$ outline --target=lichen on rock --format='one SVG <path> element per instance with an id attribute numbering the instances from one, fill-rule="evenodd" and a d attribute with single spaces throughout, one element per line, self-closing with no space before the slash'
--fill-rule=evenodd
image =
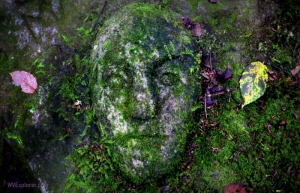
<path id="1" fill-rule="evenodd" d="M 123 8 L 120 12 L 108 19 L 100 29 L 93 47 L 92 57 L 94 79 L 93 94 L 93 102 L 96 115 L 108 136 L 114 140 L 115 161 L 124 174 L 130 177 L 133 181 L 138 182 L 165 174 L 171 171 L 180 160 L 180 155 L 183 150 L 186 139 L 187 132 L 184 128 L 184 124 L 192 117 L 191 108 L 196 102 L 197 94 L 199 90 L 198 85 L 194 83 L 195 78 L 189 73 L 189 69 L 196 64 L 192 54 L 183 53 L 193 53 L 195 47 L 191 38 L 191 34 L 179 25 L 180 17 L 168 9 L 161 9 L 157 6 L 148 4 L 136 3 Z"/>

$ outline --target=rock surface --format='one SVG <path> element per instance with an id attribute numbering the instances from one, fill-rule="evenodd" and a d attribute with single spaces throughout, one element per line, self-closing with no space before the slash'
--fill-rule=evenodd
<path id="1" fill-rule="evenodd" d="M 93 89 L 94 108 L 100 124 L 104 127 L 109 137 L 114 140 L 116 155 L 114 159 L 119 165 L 121 170 L 135 181 L 156 177 L 168 173 L 180 160 L 180 155 L 183 150 L 186 139 L 186 131 L 183 126 L 191 117 L 191 106 L 196 102 L 197 86 L 193 82 L 193 78 L 189 73 L 190 68 L 196 64 L 192 56 L 194 47 L 190 38 L 191 34 L 179 26 L 180 18 L 175 13 L 168 10 L 160 9 L 156 6 L 148 4 L 132 4 L 108 20 L 100 30 L 92 51 L 92 57 L 96 82 Z"/>
<path id="2" fill-rule="evenodd" d="M 126 5 L 137 1 L 135 0 L 109 1 L 105 9 L 103 19 L 110 15 L 114 15 L 105 25 L 100 32 L 98 39 L 99 44 L 93 53 L 95 61 L 95 71 L 99 71 L 98 80 L 102 85 L 96 85 L 94 90 L 98 89 L 99 93 L 94 92 L 94 97 L 98 98 L 99 102 L 95 107 L 99 120 L 111 138 L 115 139 L 115 162 L 120 163 L 120 168 L 130 176 L 146 178 L 166 173 L 178 159 L 183 148 L 186 132 L 182 127 L 183 120 L 190 115 L 181 114 L 189 110 L 191 93 L 189 89 L 188 69 L 192 64 L 192 58 L 188 56 L 181 56 L 180 52 L 194 49 L 188 40 L 190 34 L 175 26 L 174 19 L 180 22 L 181 18 L 173 13 L 155 9 L 150 6 L 145 11 L 142 6 L 133 10 L 126 6 L 121 13 L 115 15 Z M 67 123 L 59 118 L 55 111 L 63 106 L 62 98 L 54 97 L 61 87 L 61 80 L 67 72 L 63 62 L 64 56 L 72 52 L 63 39 L 62 34 L 69 39 L 69 47 L 72 42 L 78 45 L 82 45 L 77 28 L 82 27 L 87 29 L 94 24 L 90 21 L 82 21 L 91 13 L 98 14 L 99 9 L 103 6 L 105 0 L 71 1 L 54 0 L 44 1 L 22 1 L 2 0 L 0 7 L 0 55 L 1 61 L 0 69 L 1 91 L 0 122 L 2 139 L 9 148 L 0 148 L 4 153 L 4 158 L 0 160 L 0 178 L 9 181 L 30 172 L 25 172 L 8 176 L 4 171 L 19 170 L 12 164 L 17 159 L 23 159 L 24 163 L 39 181 L 45 181 L 48 186 L 35 191 L 62 192 L 71 167 L 65 165 L 65 157 L 79 144 L 84 124 Z M 237 40 L 232 43 L 232 49 L 218 54 L 218 62 L 220 66 L 238 64 L 237 78 L 246 64 L 250 61 L 249 56 L 257 46 L 249 51 L 245 42 L 250 38 L 259 40 L 260 35 L 264 35 L 259 29 L 266 19 L 272 15 L 275 10 L 266 1 L 259 1 L 268 5 L 263 6 L 253 0 L 229 2 L 225 1 L 218 5 L 205 1 L 192 1 L 180 0 L 167 4 L 170 8 L 186 17 L 194 18 L 201 23 L 216 24 L 213 29 L 207 28 L 206 31 L 215 31 L 222 35 L 221 42 L 226 42 L 227 36 L 232 36 Z M 13 86 L 9 73 L 16 70 L 27 70 L 35 75 L 39 84 L 36 95 L 29 97 Z M 212 188 L 221 187 L 233 181 L 225 171 L 232 171 L 229 167 L 207 169 L 202 176 L 197 174 L 199 179 L 206 175 Z M 242 129 L 245 125 L 246 116 L 239 115 L 233 123 Z M 37 59 L 41 62 L 45 74 L 38 74 L 39 70 L 31 64 Z M 115 129 L 123 117 L 123 126 L 127 124 L 127 132 Z M 173 118 L 170 122 L 165 121 L 159 111 Z M 24 145 L 23 149 L 18 148 L 17 139 Z M 101 91 L 106 98 L 105 104 L 101 100 Z M 161 1 L 151 0 L 151 3 L 161 4 Z M 55 71 L 49 68 L 50 64 L 55 65 Z M 233 112 L 231 110 L 227 115 L 232 119 Z M 197 190 L 204 185 L 199 182 Z M 8 63 L 3 63 L 3 58 L 7 58 Z M 50 83 L 49 74 L 54 82 Z M 77 112 L 74 108 L 70 115 Z M 118 86 L 118 77 L 122 84 Z M 112 103 L 118 104 L 112 109 Z M 12 136 L 21 136 L 13 140 Z M 132 125 L 137 127 L 132 132 Z M 64 105 L 72 106 L 73 102 Z M 108 109 L 111 117 L 107 116 Z M 187 50 L 180 49 L 187 46 Z M 174 65 L 178 71 L 174 72 Z M 102 83 L 101 80 L 110 80 Z M 72 132 L 68 134 L 70 127 Z M 174 155 L 171 151 L 177 151 Z M 208 41 L 209 46 L 213 43 Z"/>

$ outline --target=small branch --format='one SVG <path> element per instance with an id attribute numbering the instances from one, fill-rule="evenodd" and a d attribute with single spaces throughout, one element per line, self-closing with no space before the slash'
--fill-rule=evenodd
<path id="1" fill-rule="evenodd" d="M 205 93 L 204 99 L 204 103 L 205 115 L 206 121 L 207 119 L 207 112 L 206 107 L 207 109 L 206 104 L 206 94 Z"/>
<path id="2" fill-rule="evenodd" d="M 213 70 L 212 61 L 212 53 L 210 51 L 210 57 L 209 55 L 210 59 L 210 70 L 212 71 Z"/>
<path id="3" fill-rule="evenodd" d="M 274 68 L 276 68 L 276 69 L 281 71 L 289 75 L 291 75 L 291 73 L 286 70 L 279 67 L 273 64 L 269 64 Z"/>
<path id="4" fill-rule="evenodd" d="M 95 23 L 94 24 L 94 25 L 90 33 L 92 33 L 95 29 L 98 22 L 104 11 L 105 6 L 106 8 L 107 1 L 105 1 L 103 6 L 102 6 L 101 10 L 98 15 L 98 17 Z"/>

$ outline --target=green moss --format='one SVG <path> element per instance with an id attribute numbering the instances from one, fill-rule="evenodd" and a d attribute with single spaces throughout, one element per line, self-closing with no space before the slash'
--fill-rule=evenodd
<path id="1" fill-rule="evenodd" d="M 211 119 L 219 121 L 219 125 L 214 131 L 210 131 L 210 136 L 204 140 L 203 138 L 196 140 L 206 147 L 197 151 L 195 155 L 196 164 L 195 168 L 201 168 L 201 177 L 197 176 L 192 173 L 191 178 L 195 178 L 195 186 L 202 190 L 206 190 L 197 186 L 197 181 L 205 181 L 211 189 L 218 187 L 220 192 L 223 187 L 229 183 L 241 183 L 247 185 L 248 188 L 257 191 L 266 191 L 270 187 L 274 187 L 274 189 L 281 189 L 285 191 L 294 191 L 299 181 L 295 179 L 292 183 L 296 186 L 284 184 L 290 179 L 293 179 L 291 175 L 286 172 L 291 167 L 295 167 L 295 161 L 299 159 L 299 155 L 296 149 L 291 149 L 292 146 L 298 148 L 298 140 L 299 121 L 292 116 L 293 112 L 297 111 L 298 107 L 293 105 L 300 100 L 294 95 L 300 91 L 294 91 L 293 97 L 286 100 L 282 93 L 274 99 L 271 90 L 261 99 L 265 101 L 265 109 L 261 108 L 260 103 L 251 104 L 240 111 L 234 111 L 234 104 L 223 105 L 217 114 L 210 111 Z M 285 126 L 278 126 L 280 120 L 286 120 L 290 124 Z M 211 147 L 218 148 L 218 151 L 213 152 Z M 224 104 L 224 98 L 218 99 Z M 283 108 L 286 111 L 280 114 Z M 274 114 L 279 117 L 274 119 Z M 289 133 L 294 133 L 293 138 Z M 275 88 L 271 85 L 269 89 Z M 283 181 L 278 183 L 279 179 Z M 283 166 L 282 164 L 290 166 Z"/>
<path id="2" fill-rule="evenodd" d="M 0 179 L 3 181 L 7 180 L 8 176 L 14 176 L 16 171 L 25 174 L 22 178 L 28 182 L 36 183 L 35 178 L 28 164 L 29 160 L 26 151 L 24 147 L 25 145 L 22 139 L 21 134 L 27 132 L 27 127 L 29 123 L 28 117 L 29 119 L 31 116 L 30 109 L 34 108 L 36 103 L 35 99 L 38 97 L 35 95 L 29 95 L 21 92 L 20 86 L 13 86 L 11 78 L 9 73 L 15 71 L 15 60 L 10 57 L 6 57 L 6 55 L 2 54 L 0 56 L 0 68 L 2 83 L 2 91 L 1 104 L 3 104 L 1 109 L 0 124 L 2 131 L 0 137 L 0 149 L 1 153 L 8 152 L 12 157 L 8 159 L 1 155 L 0 161 L 1 165 L 6 167 L 1 171 Z M 32 192 L 37 192 L 37 190 L 33 188 Z"/>
<path id="3" fill-rule="evenodd" d="M 187 0 L 187 1 L 191 6 L 193 11 L 196 11 L 198 7 L 199 1 L 200 0 Z"/>
<path id="4" fill-rule="evenodd" d="M 286 47 L 280 46 L 277 44 L 273 44 L 272 46 L 274 53 L 272 57 L 271 58 L 271 62 L 273 63 L 277 63 L 281 65 L 281 67 L 284 67 L 289 69 L 293 69 L 295 65 L 296 61 L 294 57 L 286 50 Z"/>
<path id="5" fill-rule="evenodd" d="M 260 99 L 264 102 L 254 102 L 237 112 L 237 105 L 228 94 L 217 97 L 218 105 L 208 111 L 209 121 L 216 121 L 218 125 L 205 128 L 209 131 L 204 131 L 203 124 L 192 119 L 183 126 L 189 134 L 188 146 L 192 144 L 199 146 L 194 152 L 192 161 L 193 165 L 187 169 L 177 168 L 168 175 L 163 176 L 163 179 L 141 181 L 137 178 L 130 180 L 119 172 L 125 169 L 119 168 L 110 161 L 120 158 L 113 151 L 113 143 L 117 142 L 131 148 L 135 140 L 142 140 L 146 141 L 143 148 L 149 148 L 151 153 L 156 154 L 150 148 L 152 142 L 140 135 L 128 142 L 129 136 L 118 136 L 114 141 L 106 140 L 100 141 L 100 145 L 105 148 L 103 155 L 99 155 L 94 152 L 89 155 L 87 147 L 78 154 L 85 156 L 74 156 L 74 162 L 80 166 L 78 172 L 81 175 L 69 177 L 75 185 L 80 186 L 88 190 L 106 187 L 106 190 L 156 192 L 163 190 L 162 186 L 169 185 L 171 191 L 179 190 L 187 192 L 196 191 L 207 192 L 222 191 L 225 185 L 232 183 L 239 183 L 244 184 L 252 191 L 258 192 L 275 191 L 291 192 L 296 191 L 300 183 L 296 175 L 299 170 L 297 162 L 300 158 L 299 151 L 300 147 L 299 140 L 299 119 L 295 119 L 293 113 L 299 113 L 299 91 L 289 86 L 287 82 L 280 82 L 269 86 L 265 95 Z M 241 56 L 229 51 L 237 44 L 234 38 L 238 36 L 244 46 L 251 46 L 252 39 L 258 33 L 254 29 L 250 32 L 246 30 L 234 33 L 232 25 L 236 20 L 237 14 L 228 12 L 228 17 L 205 20 L 217 30 L 216 36 L 210 35 L 204 31 L 203 38 L 198 41 L 200 47 L 206 48 L 210 51 L 218 53 L 218 68 L 231 67 L 234 77 L 222 85 L 231 89 L 234 98 L 241 101 L 241 95 L 239 89 L 239 77 L 242 73 L 245 65 L 234 59 Z M 130 114 L 134 108 L 133 101 L 128 100 L 125 106 L 120 106 L 124 113 Z M 275 56 L 284 61 L 290 61 L 290 57 L 285 57 L 289 54 L 284 54 L 282 48 L 276 48 L 278 52 Z M 110 86 L 116 89 L 120 89 L 120 78 L 115 77 L 115 82 Z M 131 91 L 127 87 L 120 96 L 130 98 Z M 135 42 L 146 39 L 149 35 L 148 31 L 146 36 L 141 34 L 135 38 Z M 182 138 L 177 145 L 183 147 L 185 144 L 184 135 L 178 135 L 178 138 Z M 100 173 L 99 178 L 85 180 L 87 175 L 97 176 L 97 169 Z M 107 61 L 107 66 L 115 60 L 109 55 L 103 59 Z M 139 52 L 139 46 L 133 45 L 129 48 L 133 52 Z M 204 119 L 203 106 L 196 118 Z M 224 5 L 210 5 L 213 10 L 219 10 Z M 200 84 L 199 78 L 191 77 L 193 84 Z M 173 81 L 177 77 L 167 76 L 166 81 Z M 168 49 L 167 53 L 172 49 L 168 42 L 164 42 Z M 240 54 L 249 54 L 250 48 L 245 50 Z M 283 127 L 279 123 L 283 120 L 287 121 Z M 183 165 L 189 155 L 183 157 Z M 137 16 L 143 16 L 141 12 L 137 11 Z M 150 57 L 150 53 L 145 53 L 146 57 Z M 180 157 L 174 161 L 180 163 Z M 140 185 L 133 185 L 132 181 L 136 182 Z M 104 128 L 101 133 L 105 136 Z M 200 73 L 196 69 L 193 73 Z M 248 58 L 255 59 L 254 55 Z M 150 11 L 149 7 L 144 11 Z M 247 13 L 251 10 L 243 10 Z M 225 40 L 220 43 L 220 39 Z M 215 152 L 213 148 L 218 148 Z M 126 185 L 122 184 L 125 180 Z M 142 154 L 146 156 L 152 155 Z"/>

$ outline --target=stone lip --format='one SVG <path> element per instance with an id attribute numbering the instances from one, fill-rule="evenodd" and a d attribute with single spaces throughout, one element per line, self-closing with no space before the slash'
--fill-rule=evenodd
<path id="1" fill-rule="evenodd" d="M 163 175 L 171 171 L 180 161 L 180 155 L 183 151 L 186 138 L 186 132 L 183 127 L 187 120 L 191 118 L 191 106 L 196 102 L 197 88 L 192 82 L 192 78 L 189 74 L 189 70 L 195 63 L 192 54 L 195 49 L 190 38 L 191 34 L 179 25 L 180 17 L 173 12 L 164 9 L 160 9 L 154 5 L 138 3 L 125 7 L 117 14 L 105 22 L 104 26 L 100 28 L 98 35 L 95 41 L 92 53 L 92 59 L 94 66 L 95 84 L 93 90 L 93 98 L 94 108 L 99 121 L 107 133 L 115 143 L 115 155 L 114 160 L 119 166 L 125 175 L 129 176 L 133 181 L 138 182 Z"/>

